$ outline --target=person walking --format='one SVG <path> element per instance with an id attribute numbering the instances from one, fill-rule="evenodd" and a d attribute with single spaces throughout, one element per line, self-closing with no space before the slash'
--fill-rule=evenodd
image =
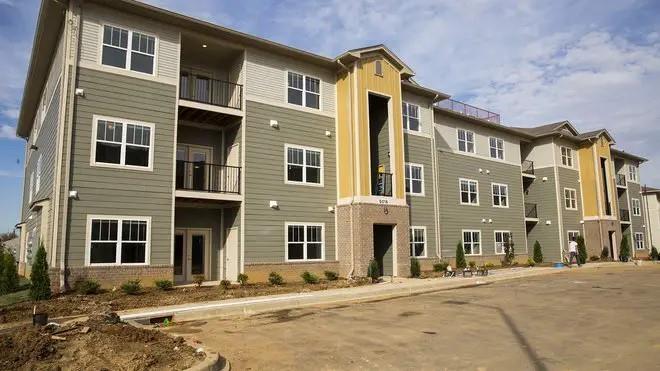
<path id="1" fill-rule="evenodd" d="M 576 262 L 579 268 L 581 265 L 578 254 L 577 249 L 578 243 L 573 239 L 569 241 L 569 266 L 572 265 L 573 259 L 575 257 Z"/>

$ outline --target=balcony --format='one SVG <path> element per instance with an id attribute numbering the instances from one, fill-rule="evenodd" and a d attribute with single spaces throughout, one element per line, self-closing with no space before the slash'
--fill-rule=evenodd
<path id="1" fill-rule="evenodd" d="M 218 80 L 186 72 L 182 72 L 180 78 L 180 99 L 198 103 L 240 110 L 242 109 L 242 85 L 226 81 Z"/>
<path id="2" fill-rule="evenodd" d="M 240 192 L 241 180 L 241 167 L 212 164 L 212 163 L 177 160 L 176 167 L 176 196 L 184 198 L 210 199 L 221 200 L 241 200 Z"/>
<path id="3" fill-rule="evenodd" d="M 523 176 L 534 177 L 535 177 L 534 170 L 534 161 L 524 160 L 521 165 L 521 169 Z"/>
<path id="4" fill-rule="evenodd" d="M 485 110 L 468 104 L 450 99 L 446 99 L 436 103 L 436 107 L 459 113 L 463 115 L 480 119 L 488 121 L 496 124 L 500 124 L 500 115 L 496 113 Z"/>
<path id="5" fill-rule="evenodd" d="M 537 205 L 536 203 L 525 203 L 525 221 L 528 222 L 538 222 L 538 218 Z"/>
<path id="6" fill-rule="evenodd" d="M 372 194 L 376 196 L 391 197 L 392 195 L 392 173 L 377 173 L 377 180 L 373 190 Z"/>
<path id="7" fill-rule="evenodd" d="M 619 212 L 619 218 L 622 223 L 629 223 L 631 222 L 630 215 L 630 211 L 625 209 L 620 209 Z"/>
<path id="8" fill-rule="evenodd" d="M 625 174 L 616 174 L 616 186 L 619 188 L 627 188 L 627 183 Z"/>

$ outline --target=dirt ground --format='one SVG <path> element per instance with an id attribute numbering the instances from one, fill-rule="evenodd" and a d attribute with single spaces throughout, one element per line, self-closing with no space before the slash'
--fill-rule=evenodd
<path id="1" fill-rule="evenodd" d="M 162 369 L 181 370 L 192 366 L 206 358 L 204 353 L 197 353 L 193 347 L 186 345 L 181 337 L 175 338 L 158 331 L 138 328 L 119 322 L 116 316 L 99 316 L 93 317 L 86 321 L 59 327 L 51 326 L 42 327 L 26 326 L 0 334 L 0 370 L 105 370 L 114 369 L 129 370 Z M 54 336 L 62 338 L 57 340 Z"/>
<path id="2" fill-rule="evenodd" d="M 289 369 L 342 370 L 346 369 L 497 370 L 655 370 L 660 364 L 660 324 L 658 310 L 660 306 L 660 265 L 638 267 L 627 266 L 585 269 L 576 268 L 557 274 L 504 281 L 478 287 L 452 290 L 385 301 L 347 305 L 330 308 L 310 308 L 269 313 L 245 318 L 215 319 L 177 324 L 165 331 L 201 342 L 206 348 L 219 352 L 231 362 L 233 368 L 242 370 Z"/>
<path id="3" fill-rule="evenodd" d="M 224 289 L 220 286 L 210 287 L 195 287 L 181 288 L 165 291 L 154 288 L 145 288 L 140 295 L 128 295 L 119 290 L 115 291 L 109 291 L 94 295 L 65 294 L 45 301 L 36 302 L 28 301 L 0 307 L 0 324 L 19 321 L 31 321 L 34 305 L 38 306 L 36 311 L 48 313 L 50 318 L 66 316 L 86 315 L 108 311 L 119 311 L 128 309 L 181 304 L 185 303 L 267 295 L 324 290 L 331 288 L 349 287 L 363 285 L 366 281 L 349 281 L 340 279 L 335 281 L 322 281 L 318 284 L 290 283 L 280 286 L 273 286 L 266 284 L 248 284 L 244 286 L 235 285 L 228 289 Z"/>

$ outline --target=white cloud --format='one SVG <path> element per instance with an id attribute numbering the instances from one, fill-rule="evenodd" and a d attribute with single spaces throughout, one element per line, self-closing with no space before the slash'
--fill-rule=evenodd
<path id="1" fill-rule="evenodd" d="M 19 115 L 19 109 L 17 108 L 6 108 L 2 110 L 1 109 L 0 114 L 1 114 L 10 119 L 17 119 Z"/>
<path id="2" fill-rule="evenodd" d="M 0 139 L 18 139 L 16 136 L 15 131 L 15 127 L 8 125 L 0 124 Z"/>
<path id="3" fill-rule="evenodd" d="M 0 170 L 0 177 L 14 178 L 18 178 L 22 177 L 22 175 L 18 173 L 4 170 Z"/>

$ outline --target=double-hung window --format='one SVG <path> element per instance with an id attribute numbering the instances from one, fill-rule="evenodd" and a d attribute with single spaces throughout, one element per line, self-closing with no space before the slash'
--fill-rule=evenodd
<path id="1" fill-rule="evenodd" d="M 481 255 L 481 232 L 478 230 L 463 230 L 463 244 L 464 250 L 466 255 Z"/>
<path id="2" fill-rule="evenodd" d="M 495 231 L 495 254 L 505 254 L 505 249 L 507 245 L 510 241 L 510 237 L 511 235 L 510 231 Z"/>
<path id="3" fill-rule="evenodd" d="M 479 205 L 478 188 L 478 182 L 475 180 L 463 179 L 459 179 L 460 195 L 460 203 L 468 205 Z"/>
<path id="4" fill-rule="evenodd" d="M 504 144 L 503 140 L 498 138 L 492 137 L 489 138 L 490 152 L 490 157 L 495 159 L 504 160 Z"/>
<path id="5" fill-rule="evenodd" d="M 406 193 L 414 195 L 419 195 L 423 196 L 425 192 L 424 191 L 423 166 L 417 164 L 405 163 L 405 181 Z"/>
<path id="6" fill-rule="evenodd" d="M 288 78 L 287 99 L 288 103 L 307 107 L 316 109 L 320 109 L 320 79 L 308 76 L 307 76 L 293 72 L 288 72 Z"/>
<path id="7" fill-rule="evenodd" d="M 108 25 L 104 25 L 102 55 L 101 64 L 148 74 L 154 74 L 155 49 L 156 37 L 118 27 Z"/>
<path id="8" fill-rule="evenodd" d="M 628 168 L 628 180 L 633 182 L 637 182 L 638 180 L 638 168 L 634 165 L 629 165 Z"/>
<path id="9" fill-rule="evenodd" d="M 571 241 L 577 241 L 577 239 L 579 236 L 579 231 L 567 231 L 568 239 L 569 243 Z"/>
<path id="10" fill-rule="evenodd" d="M 30 175 L 29 185 L 28 202 L 31 203 L 33 199 L 34 191 L 35 173 L 33 170 Z"/>
<path id="11" fill-rule="evenodd" d="M 324 224 L 298 223 L 286 223 L 287 238 L 286 251 L 286 261 L 324 260 Z"/>
<path id="12" fill-rule="evenodd" d="M 632 198 L 631 200 L 632 214 L 634 216 L 641 216 L 641 203 L 639 199 Z"/>
<path id="13" fill-rule="evenodd" d="M 410 227 L 410 257 L 426 257 L 426 227 Z"/>
<path id="14" fill-rule="evenodd" d="M 493 207 L 500 207 L 505 208 L 509 207 L 508 200 L 508 185 L 502 184 L 492 183 L 492 187 Z"/>
<path id="15" fill-rule="evenodd" d="M 577 193 L 575 189 L 569 188 L 564 188 L 564 194 L 565 208 L 569 210 L 577 210 Z"/>
<path id="16" fill-rule="evenodd" d="M 560 149 L 561 153 L 561 157 L 562 165 L 569 167 L 573 167 L 573 152 L 571 148 L 565 147 L 561 147 Z"/>
<path id="17" fill-rule="evenodd" d="M 41 181 L 42 163 L 42 156 L 40 153 L 39 156 L 37 160 L 36 169 L 35 191 L 35 195 L 36 193 L 37 195 L 40 190 Z"/>
<path id="18" fill-rule="evenodd" d="M 402 103 L 403 122 L 403 126 L 404 130 L 419 132 L 420 130 L 419 106 L 405 102 Z"/>
<path id="19" fill-rule="evenodd" d="M 128 120 L 95 117 L 94 138 L 94 145 L 92 149 L 92 165 L 116 165 L 139 169 L 151 169 L 153 150 L 154 125 L 150 124 L 132 122 Z"/>
<path id="20" fill-rule="evenodd" d="M 302 147 L 289 145 L 285 145 L 286 157 L 286 183 L 296 183 L 314 185 L 322 185 L 323 153 L 321 149 Z"/>
<path id="21" fill-rule="evenodd" d="M 475 149 L 474 138 L 475 137 L 474 132 L 462 129 L 458 129 L 457 133 L 458 141 L 458 150 L 461 152 L 471 153 L 475 153 Z"/>
<path id="22" fill-rule="evenodd" d="M 150 218 L 144 217 L 119 217 L 89 216 L 88 221 L 88 240 L 87 265 L 112 265 L 149 264 L 149 250 Z"/>
<path id="23" fill-rule="evenodd" d="M 635 243 L 635 248 L 639 250 L 641 250 L 645 248 L 644 243 L 644 234 L 640 232 L 636 232 L 634 235 Z"/>

